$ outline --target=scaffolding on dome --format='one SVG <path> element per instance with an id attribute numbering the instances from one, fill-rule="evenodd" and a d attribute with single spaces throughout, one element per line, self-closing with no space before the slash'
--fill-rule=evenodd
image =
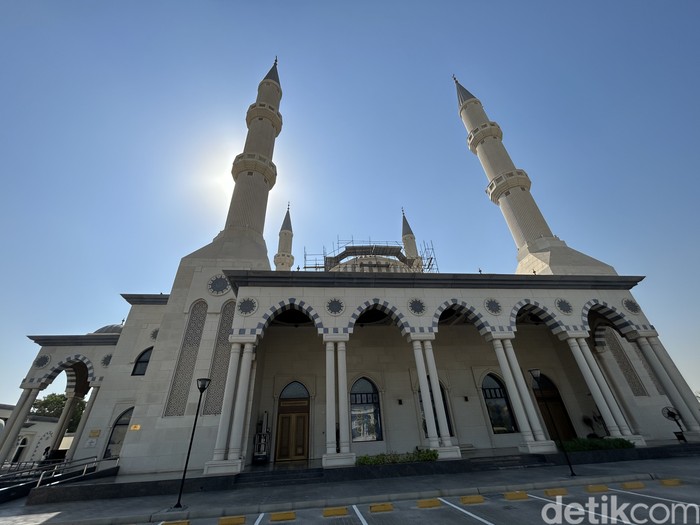
<path id="1" fill-rule="evenodd" d="M 409 261 L 403 251 L 403 244 L 397 241 L 355 240 L 356 239 L 344 240 L 338 239 L 330 252 L 324 246 L 323 253 L 309 253 L 304 247 L 304 271 L 329 271 L 348 258 L 366 256 L 377 256 L 394 258 L 405 264 Z M 423 242 L 418 253 L 422 263 L 420 273 L 440 273 L 437 262 L 432 241 L 429 243 Z"/>

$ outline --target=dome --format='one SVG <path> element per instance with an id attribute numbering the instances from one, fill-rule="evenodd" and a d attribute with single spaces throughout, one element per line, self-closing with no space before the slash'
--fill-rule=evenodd
<path id="1" fill-rule="evenodd" d="M 119 324 L 111 324 L 102 327 L 91 333 L 98 334 L 120 334 L 122 331 L 123 325 Z"/>
<path id="2" fill-rule="evenodd" d="M 359 272 L 368 272 L 375 273 L 379 272 L 402 273 L 408 273 L 412 271 L 406 264 L 396 259 L 388 257 L 373 255 L 363 255 L 341 262 L 329 270 L 332 271 Z"/>

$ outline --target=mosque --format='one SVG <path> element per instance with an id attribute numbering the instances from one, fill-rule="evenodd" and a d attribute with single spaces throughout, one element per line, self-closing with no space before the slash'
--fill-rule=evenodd
<path id="1" fill-rule="evenodd" d="M 233 161 L 234 190 L 224 228 L 208 245 L 182 258 L 170 294 L 123 294 L 131 309 L 123 325 L 109 325 L 87 335 L 49 335 L 29 336 L 41 348 L 21 384 L 21 395 L 0 436 L 0 463 L 15 456 L 33 400 L 62 372 L 67 373 L 67 404 L 48 445 L 59 449 L 72 410 L 79 398 L 89 400 L 66 454 L 67 459 L 119 457 L 120 475 L 181 472 L 198 408 L 197 435 L 189 467 L 210 476 L 239 474 L 255 463 L 316 462 L 326 468 L 354 465 L 358 456 L 432 448 L 443 461 L 481 453 L 554 453 L 555 441 L 590 436 L 625 438 L 639 447 L 671 438 L 679 426 L 661 413 L 665 406 L 674 408 L 687 441 L 700 441 L 700 406 L 631 292 L 643 277 L 618 275 L 613 267 L 573 249 L 554 235 L 532 196 L 530 176 L 513 163 L 502 142 L 502 129 L 487 117 L 481 102 L 455 79 L 459 115 L 466 129 L 468 147 L 479 159 L 488 180 L 486 194 L 501 210 L 518 250 L 515 274 L 448 274 L 436 272 L 429 253 L 420 250 L 407 216 L 401 217 L 401 242 L 389 245 L 348 243 L 304 271 L 294 271 L 292 215 L 286 211 L 272 268 L 263 234 L 268 198 L 278 176 L 272 153 L 283 123 L 280 108 L 282 90 L 276 62 L 258 86 L 257 97 L 246 113 L 247 134 L 244 149 Z"/>

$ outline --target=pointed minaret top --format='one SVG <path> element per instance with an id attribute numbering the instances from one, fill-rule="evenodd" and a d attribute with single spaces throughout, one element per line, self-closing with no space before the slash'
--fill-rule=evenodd
<path id="1" fill-rule="evenodd" d="M 402 209 L 402 237 L 408 235 L 414 235 L 410 226 L 406 218 L 403 208 Z"/>
<path id="2" fill-rule="evenodd" d="M 281 85 L 280 82 L 277 69 L 277 66 L 278 60 L 276 56 L 275 59 L 274 63 L 272 67 L 264 78 L 265 79 L 272 80 Z"/>
<path id="3" fill-rule="evenodd" d="M 286 214 L 281 227 L 280 231 L 286 231 L 293 232 L 292 227 L 290 215 L 289 203 L 288 206 Z"/>
<path id="4" fill-rule="evenodd" d="M 475 99 L 476 97 L 460 84 L 455 75 L 453 75 L 453 79 L 455 83 L 457 91 L 459 107 L 461 107 L 466 101 L 471 99 Z"/>

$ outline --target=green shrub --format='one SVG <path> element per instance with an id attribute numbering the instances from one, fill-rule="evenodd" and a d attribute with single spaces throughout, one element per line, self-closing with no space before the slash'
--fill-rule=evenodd
<path id="1" fill-rule="evenodd" d="M 624 449 L 635 447 L 634 443 L 622 438 L 610 438 L 606 439 L 598 438 L 577 438 L 573 440 L 563 442 L 562 448 L 568 452 L 588 451 L 599 450 Z"/>
<path id="2" fill-rule="evenodd" d="M 372 456 L 368 455 L 364 455 L 356 457 L 356 465 L 379 465 L 403 463 L 427 461 L 434 461 L 438 459 L 438 453 L 436 450 L 426 449 L 421 450 L 417 449 L 409 453 L 400 454 L 395 452 L 384 453 Z"/>

